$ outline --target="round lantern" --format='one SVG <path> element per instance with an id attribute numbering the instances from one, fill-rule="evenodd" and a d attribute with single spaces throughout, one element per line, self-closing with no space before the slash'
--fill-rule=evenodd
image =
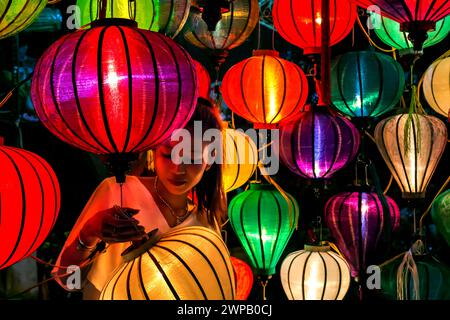
<path id="1" fill-rule="evenodd" d="M 332 96 L 331 97 L 333 105 L 347 116 L 354 117 L 377 117 L 391 110 L 396 106 L 400 99 L 404 90 L 405 80 L 404 73 L 401 65 L 392 58 L 386 55 L 374 52 L 366 51 L 360 52 L 350 52 L 336 58 L 332 66 L 331 77 Z"/>
<path id="2" fill-rule="evenodd" d="M 91 29 L 77 31 L 65 36 L 52 45 L 39 60 L 34 71 L 31 90 L 32 100 L 39 118 L 50 131 L 62 140 L 81 149 L 98 154 L 112 154 L 120 156 L 144 151 L 153 147 L 168 138 L 175 129 L 184 127 L 195 107 L 197 98 L 195 67 L 188 53 L 172 40 L 160 34 L 135 28 L 131 20 L 119 20 L 121 24 L 111 25 L 110 18 L 96 21 Z"/>
<path id="3" fill-rule="evenodd" d="M 436 22 L 444 18 L 450 14 L 450 2 L 447 0 L 388 0 L 351 0 L 355 3 L 363 7 L 380 11 L 382 15 L 392 19 L 400 23 L 400 30 L 409 33 L 408 38 L 413 43 L 414 51 L 421 51 L 423 44 L 427 38 L 427 32 L 435 30 L 436 26 Z"/>
<path id="4" fill-rule="evenodd" d="M 375 137 L 378 148 L 391 172 L 402 191 L 404 198 L 423 198 L 428 184 L 435 170 L 447 143 L 447 129 L 445 124 L 436 117 L 412 113 L 411 117 L 407 114 L 401 114 L 385 119 L 378 124 L 375 130 Z"/>
<path id="5" fill-rule="evenodd" d="M 56 221 L 60 206 L 60 192 L 58 180 L 50 165 L 42 158 L 26 150 L 0 145 L 0 264 L 0 269 L 5 268 L 31 255 L 44 241 L 52 229 Z"/>
<path id="6" fill-rule="evenodd" d="M 297 251 L 290 254 L 285 258 L 281 265 L 280 276 L 284 291 L 289 300 L 342 300 L 345 296 L 349 288 L 351 278 L 350 275 L 350 269 L 347 263 L 343 258 L 331 251 L 329 246 L 312 246 L 306 245 L 304 250 Z"/>
<path id="7" fill-rule="evenodd" d="M 389 197 L 385 197 L 388 205 L 390 221 L 386 221 L 381 200 L 376 193 L 368 192 L 344 192 L 331 197 L 326 204 L 325 209 L 325 221 L 339 249 L 351 267 L 351 273 L 353 277 L 357 277 L 361 271 L 364 271 L 371 254 L 373 254 L 378 242 L 387 223 L 391 224 L 393 230 L 399 229 L 400 211 L 395 201 Z"/>
<path id="8" fill-rule="evenodd" d="M 14 35 L 28 27 L 39 15 L 43 10 L 47 4 L 48 0 L 2 0 L 0 3 L 0 39 L 2 39 Z"/>
<path id="9" fill-rule="evenodd" d="M 230 50 L 242 44 L 251 34 L 258 22 L 259 18 L 259 9 L 258 0 L 235 0 L 229 2 L 229 9 L 221 14 L 221 18 L 215 26 L 215 30 L 209 30 L 211 29 L 208 25 L 202 18 L 202 8 L 193 3 L 191 9 L 185 28 L 184 37 L 192 44 L 200 48 L 218 51 Z"/>
<path id="10" fill-rule="evenodd" d="M 198 84 L 198 92 L 199 96 L 205 98 L 209 98 L 210 96 L 211 84 L 211 79 L 208 71 L 201 63 L 196 60 L 193 60 L 195 65 L 196 72 Z"/>
<path id="11" fill-rule="evenodd" d="M 253 175 L 257 167 L 258 159 L 258 150 L 252 139 L 241 130 L 230 129 L 226 129 L 224 142 L 225 162 L 223 168 L 223 178 L 224 190 L 227 192 L 237 189 L 246 183 Z"/>
<path id="12" fill-rule="evenodd" d="M 113 18 L 133 19 L 137 22 L 140 29 L 144 29 L 159 32 L 173 38 L 180 32 L 184 25 L 189 14 L 190 4 L 190 0 L 140 0 L 136 1 L 124 0 L 107 1 L 106 18 Z M 99 18 L 100 13 L 99 11 L 98 0 L 77 0 L 77 5 L 79 6 L 81 14 L 80 18 L 82 26 L 86 25 Z"/>
<path id="13" fill-rule="evenodd" d="M 337 171 L 344 167 L 353 160 L 358 150 L 360 142 L 360 136 L 358 131 L 350 121 L 343 117 L 331 115 L 324 107 L 318 107 L 305 113 L 299 120 L 286 125 L 281 128 L 280 147 L 280 155 L 283 162 L 290 170 L 298 175 L 308 178 L 315 179 L 329 178 Z"/>
<path id="14" fill-rule="evenodd" d="M 233 266 L 235 278 L 236 286 L 236 293 L 235 300 L 247 300 L 252 288 L 254 280 L 252 270 L 248 264 L 241 260 L 231 256 L 231 262 Z"/>
<path id="15" fill-rule="evenodd" d="M 283 121 L 287 121 L 298 118 L 304 110 L 304 106 L 308 95 L 308 82 L 302 70 L 295 64 L 280 58 L 278 52 L 267 50 L 255 50 L 253 56 L 235 65 L 227 71 L 222 81 L 221 91 L 225 102 L 233 112 L 253 123 L 256 128 L 271 128 Z"/>
<path id="16" fill-rule="evenodd" d="M 124 263 L 117 268 L 114 275 L 105 286 L 101 294 L 100 300 L 233 300 L 235 296 L 235 283 L 232 266 L 227 248 L 221 237 L 212 230 L 202 227 L 182 227 L 164 234 L 162 238 L 155 243 L 147 242 L 148 248 L 142 247 L 137 249 L 142 254 L 138 256 L 132 251 L 124 255 Z"/>
<path id="17" fill-rule="evenodd" d="M 297 223 L 299 212 L 298 205 L 293 197 L 287 193 L 284 197 L 273 185 L 255 183 L 251 183 L 249 189 L 233 198 L 229 206 L 229 218 L 232 227 L 248 255 L 253 266 L 257 270 L 257 274 L 266 276 L 274 274 L 277 263 L 289 240 L 294 230 Z"/>
<path id="18" fill-rule="evenodd" d="M 450 71 L 450 57 L 447 57 L 434 62 L 425 73 L 423 84 L 423 88 L 426 100 L 433 109 L 440 114 L 446 117 L 448 117 L 450 109 L 450 81 L 449 77 Z"/>
<path id="19" fill-rule="evenodd" d="M 450 190 L 447 190 L 436 198 L 433 203 L 431 211 L 433 221 L 436 226 L 438 230 L 445 239 L 450 246 Z"/>
<path id="20" fill-rule="evenodd" d="M 394 20 L 387 18 L 375 13 L 373 13 L 371 17 L 373 22 L 371 23 L 375 26 L 374 30 L 376 34 L 384 43 L 401 51 L 401 53 L 410 53 L 414 46 L 408 38 L 408 33 L 400 31 L 400 24 Z M 450 31 L 450 18 L 447 18 L 437 21 L 435 31 L 428 32 L 428 38 L 423 45 L 424 48 L 432 46 L 440 42 L 447 37 Z"/>
<path id="21" fill-rule="evenodd" d="M 272 13 L 273 15 L 274 25 L 281 36 L 289 42 L 303 49 L 305 54 L 316 54 L 320 53 L 322 45 L 321 39 L 322 29 L 321 31 L 322 17 L 322 0 L 307 0 L 303 1 L 291 0 L 275 0 Z M 343 40 L 351 31 L 355 22 L 357 14 L 356 7 L 348 0 L 329 0 L 330 6 L 330 45 L 333 45 Z"/>

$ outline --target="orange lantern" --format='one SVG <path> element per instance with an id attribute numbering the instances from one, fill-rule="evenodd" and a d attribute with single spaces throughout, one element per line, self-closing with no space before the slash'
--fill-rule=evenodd
<path id="1" fill-rule="evenodd" d="M 233 266 L 235 276 L 236 288 L 235 300 L 247 300 L 250 293 L 253 285 L 254 279 L 251 267 L 248 264 L 241 260 L 231 256 L 230 258 Z"/>
<path id="2" fill-rule="evenodd" d="M 281 122 L 293 120 L 299 117 L 304 110 L 305 103 L 308 96 L 308 82 L 302 70 L 296 64 L 280 58 L 277 51 L 269 50 L 255 50 L 253 56 L 235 65 L 227 71 L 223 79 L 221 90 L 225 102 L 232 111 L 254 124 L 255 128 L 273 128 Z"/>
<path id="3" fill-rule="evenodd" d="M 196 60 L 193 60 L 195 66 L 197 78 L 198 88 L 198 92 L 199 96 L 205 98 L 209 98 L 210 96 L 211 79 L 208 71 L 201 63 Z"/>

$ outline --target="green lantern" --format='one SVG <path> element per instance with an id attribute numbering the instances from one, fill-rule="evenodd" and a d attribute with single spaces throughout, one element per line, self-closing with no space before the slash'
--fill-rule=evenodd
<path id="1" fill-rule="evenodd" d="M 437 229 L 445 239 L 450 247 L 450 190 L 447 190 L 436 198 L 433 203 L 431 211 L 433 221 L 436 225 Z"/>
<path id="2" fill-rule="evenodd" d="M 408 33 L 400 31 L 400 24 L 392 19 L 374 13 L 371 17 L 376 35 L 386 44 L 401 51 L 400 54 L 409 53 L 413 53 L 414 51 L 412 42 L 408 38 Z M 432 46 L 446 38 L 450 31 L 450 17 L 446 17 L 436 23 L 435 31 L 428 32 L 428 37 L 424 44 L 424 48 Z"/>
<path id="3" fill-rule="evenodd" d="M 284 195 L 271 185 L 252 182 L 248 190 L 236 196 L 231 202 L 229 208 L 229 216 L 231 225 L 234 231 L 240 240 L 252 263 L 253 267 L 257 270 L 257 274 L 263 276 L 269 276 L 275 273 L 276 266 L 297 224 L 299 212 L 298 204 L 292 196 L 285 193 Z"/>
<path id="4" fill-rule="evenodd" d="M 129 0 L 107 0 L 106 17 L 132 19 L 138 22 L 138 28 L 159 32 L 173 38 L 177 35 L 184 25 L 188 17 L 190 6 L 190 0 L 142 0 L 129 2 Z M 88 24 L 99 17 L 98 0 L 77 0 L 77 4 L 80 8 L 81 14 L 80 22 L 82 26 Z"/>
<path id="5" fill-rule="evenodd" d="M 0 0 L 0 39 L 2 39 L 13 35 L 27 28 L 40 14 L 47 4 L 48 0 Z"/>
<path id="6" fill-rule="evenodd" d="M 332 102 L 335 107 L 347 116 L 354 117 L 377 117 L 393 109 L 400 100 L 404 90 L 405 82 L 404 72 L 400 64 L 392 58 L 386 55 L 370 51 L 363 51 L 359 52 L 350 52 L 337 57 L 332 64 L 331 78 L 332 92 Z"/>

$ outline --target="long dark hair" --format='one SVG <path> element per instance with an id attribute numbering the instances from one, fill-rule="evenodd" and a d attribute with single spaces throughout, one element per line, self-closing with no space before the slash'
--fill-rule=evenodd
<path id="1" fill-rule="evenodd" d="M 210 225 L 214 225 L 214 221 L 218 222 L 220 228 L 221 223 L 224 221 L 227 214 L 227 205 L 226 194 L 223 187 L 222 174 L 222 162 L 215 161 L 207 171 L 205 171 L 201 180 L 195 187 L 193 191 L 197 201 L 198 211 L 201 214 L 205 214 L 208 222 Z M 207 129 L 214 129 L 223 130 L 223 126 L 219 109 L 210 101 L 204 98 L 198 98 L 197 106 L 190 120 L 186 126 L 186 128 L 192 128 L 194 125 L 194 121 L 202 121 L 202 136 Z M 223 153 L 223 146 L 222 148 L 222 155 Z"/>

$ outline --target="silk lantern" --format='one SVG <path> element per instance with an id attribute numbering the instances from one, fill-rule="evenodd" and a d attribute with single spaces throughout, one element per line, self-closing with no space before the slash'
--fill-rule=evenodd
<path id="1" fill-rule="evenodd" d="M 441 194 L 434 200 L 431 211 L 433 221 L 437 228 L 437 229 L 447 242 L 450 246 L 450 189 Z"/>
<path id="2" fill-rule="evenodd" d="M 136 21 L 140 29 L 144 29 L 162 33 L 167 36 L 174 38 L 182 29 L 188 17 L 190 6 L 190 0 L 139 0 L 137 1 L 123 0 L 108 1 L 106 12 L 106 18 L 115 18 L 132 19 Z M 99 18 L 100 12 L 98 4 L 98 0 L 77 0 L 77 5 L 79 6 L 81 15 L 80 18 L 82 26 L 86 25 Z"/>
<path id="3" fill-rule="evenodd" d="M 32 254 L 44 241 L 52 229 L 56 221 L 60 206 L 60 192 L 58 180 L 50 165 L 43 159 L 37 155 L 26 150 L 0 145 L 0 250 L 0 269 L 6 268 Z"/>
<path id="4" fill-rule="evenodd" d="M 223 182 L 225 191 L 229 192 L 238 188 L 245 184 L 253 175 L 257 168 L 258 158 L 258 149 L 252 139 L 241 130 L 229 129 L 225 130 L 224 148 L 225 156 L 225 162 L 223 166 Z"/>
<path id="5" fill-rule="evenodd" d="M 39 15 L 43 11 L 49 0 L 2 0 L 0 3 L 0 39 L 12 36 L 23 30 L 31 24 Z"/>
<path id="6" fill-rule="evenodd" d="M 231 67 L 226 73 L 222 81 L 221 91 L 225 102 L 233 112 L 253 123 L 256 128 L 272 128 L 281 122 L 298 118 L 304 110 L 304 106 L 308 95 L 308 82 L 302 70 L 296 64 L 280 58 L 277 51 L 267 50 L 255 50 L 253 56 Z"/>
<path id="7" fill-rule="evenodd" d="M 401 51 L 400 54 L 409 53 L 413 50 L 413 45 L 408 38 L 408 33 L 406 32 L 400 31 L 400 24 L 394 20 L 380 15 L 376 13 L 372 13 L 372 23 L 375 27 L 374 30 L 377 36 L 386 44 Z M 436 22 L 436 26 L 434 31 L 429 31 L 427 40 L 423 44 L 424 48 L 432 46 L 440 42 L 446 38 L 450 30 L 450 18 L 447 17 Z"/>
<path id="8" fill-rule="evenodd" d="M 435 30 L 436 26 L 436 22 L 444 18 L 450 14 L 450 2 L 447 0 L 351 0 L 364 8 L 369 8 L 373 11 L 378 9 L 382 15 L 392 19 L 400 23 L 400 30 L 409 33 L 408 38 L 413 43 L 414 51 L 421 51 L 423 44 L 427 38 L 427 32 Z"/>
<path id="9" fill-rule="evenodd" d="M 282 195 L 274 186 L 267 184 L 255 183 L 251 183 L 249 190 L 241 193 L 233 198 L 229 206 L 229 217 L 232 228 L 239 239 L 258 275 L 266 276 L 273 275 L 277 264 L 296 226 L 298 220 L 299 210 L 298 205 L 293 197 L 288 194 Z"/>
<path id="10" fill-rule="evenodd" d="M 358 150 L 360 142 L 360 136 L 358 131 L 352 123 L 344 117 L 331 115 L 324 107 L 317 107 L 312 109 L 304 114 L 299 120 L 282 126 L 280 140 L 280 156 L 283 162 L 292 172 L 303 177 L 313 179 L 325 179 L 329 178 L 337 171 L 343 168 L 354 159 Z"/>
<path id="11" fill-rule="evenodd" d="M 393 109 L 399 102 L 404 90 L 405 82 L 404 72 L 401 65 L 392 58 L 386 55 L 375 52 L 367 51 L 350 52 L 336 58 L 332 66 L 331 75 L 331 97 L 333 105 L 347 116 L 354 117 L 377 117 Z"/>
<path id="12" fill-rule="evenodd" d="M 235 283 L 232 266 L 228 250 L 221 237 L 215 232 L 204 227 L 192 227 L 177 228 L 163 235 L 156 243 L 148 242 L 142 247 L 124 254 L 124 263 L 116 269 L 115 273 L 102 290 L 100 300 L 233 300 L 235 296 Z"/>
<path id="13" fill-rule="evenodd" d="M 171 39 L 156 33 L 135 28 L 135 22 L 123 19 L 119 20 L 104 19 L 94 22 L 91 29 L 77 31 L 65 36 L 50 46 L 39 60 L 34 72 L 31 89 L 31 97 L 38 116 L 44 125 L 61 140 L 84 150 L 98 154 L 106 154 L 120 158 L 150 149 L 168 138 L 175 129 L 184 127 L 194 110 L 197 98 L 195 67 L 188 53 Z"/>
<path id="14" fill-rule="evenodd" d="M 374 253 L 384 229 L 389 222 L 393 230 L 399 229 L 400 211 L 395 201 L 389 197 L 385 197 L 388 205 L 390 221 L 386 221 L 381 200 L 377 193 L 360 191 L 358 192 L 344 192 L 331 197 L 327 202 L 325 206 L 325 221 L 339 249 L 351 267 L 351 273 L 353 277 L 358 277 L 360 273 L 364 271 L 370 256 Z"/>
<path id="15" fill-rule="evenodd" d="M 438 113 L 446 117 L 448 117 L 450 109 L 450 82 L 449 78 L 450 70 L 450 56 L 436 61 L 429 67 L 425 73 L 423 84 L 423 88 L 425 97 L 430 106 Z"/>
<path id="16" fill-rule="evenodd" d="M 400 188 L 404 198 L 421 198 L 425 197 L 425 192 L 428 185 L 446 146 L 447 140 L 447 129 L 445 124 L 438 118 L 431 116 L 412 113 L 410 117 L 408 114 L 400 114 L 383 120 L 376 126 L 375 133 L 375 137 L 378 148 L 392 174 Z"/>
<path id="17" fill-rule="evenodd" d="M 342 300 L 345 296 L 349 288 L 351 278 L 350 275 L 350 269 L 347 263 L 342 257 L 331 251 L 329 246 L 317 246 L 305 245 L 304 250 L 297 251 L 289 254 L 282 263 L 280 273 L 281 282 L 285 293 L 289 300 Z"/>
<path id="18" fill-rule="evenodd" d="M 285 40 L 303 49 L 305 55 L 320 53 L 322 45 L 321 37 L 322 33 L 321 27 L 322 21 L 322 0 L 307 0 L 303 1 L 291 0 L 275 0 L 272 12 L 275 28 Z M 347 0 L 329 0 L 330 8 L 330 45 L 334 45 L 344 39 L 351 31 L 355 22 L 357 14 L 356 6 Z"/>
<path id="19" fill-rule="evenodd" d="M 198 84 L 198 90 L 199 96 L 205 98 L 209 98 L 210 96 L 211 84 L 211 79 L 208 71 L 201 63 L 196 60 L 193 60 L 195 65 L 196 72 Z"/>
<path id="20" fill-rule="evenodd" d="M 231 256 L 230 258 L 232 263 L 235 277 L 236 287 L 236 293 L 235 300 L 247 300 L 252 288 L 254 280 L 253 274 L 252 270 L 248 264 L 241 260 Z"/>

